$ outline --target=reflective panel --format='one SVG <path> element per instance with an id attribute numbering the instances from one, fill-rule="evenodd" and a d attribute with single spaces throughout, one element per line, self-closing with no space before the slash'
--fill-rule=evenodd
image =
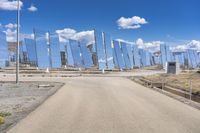
<path id="1" fill-rule="evenodd" d="M 54 68 L 61 68 L 62 64 L 61 65 L 61 60 L 60 47 L 59 36 L 56 34 L 49 34 L 50 51 L 51 67 Z"/>
<path id="2" fill-rule="evenodd" d="M 7 65 L 8 59 L 8 48 L 7 44 L 6 37 L 5 33 L 1 32 L 0 33 L 0 68 L 3 68 L 7 66 L 8 64 Z"/>
<path id="3" fill-rule="evenodd" d="M 66 42 L 65 53 L 66 51 L 66 64 L 69 66 L 74 66 L 74 61 L 71 49 L 69 42 L 70 41 Z"/>
<path id="4" fill-rule="evenodd" d="M 146 57 L 146 66 L 151 66 L 151 55 L 149 51 L 145 51 Z"/>
<path id="5" fill-rule="evenodd" d="M 119 41 L 114 41 L 116 40 L 113 41 L 115 56 L 116 54 L 117 65 L 118 63 L 117 67 L 118 65 L 119 69 L 125 69 L 126 68 L 125 65 L 123 57 L 123 54 L 121 50 Z"/>
<path id="6" fill-rule="evenodd" d="M 72 54 L 74 62 L 74 66 L 80 68 L 82 67 L 82 63 L 81 54 L 80 47 L 78 41 L 74 40 L 69 40 L 69 42 Z"/>
<path id="7" fill-rule="evenodd" d="M 155 65 L 154 59 L 153 58 L 153 54 L 149 52 L 150 61 L 150 65 Z"/>
<path id="8" fill-rule="evenodd" d="M 105 53 L 106 57 L 106 64 L 108 69 L 110 70 L 114 68 L 114 64 L 113 53 L 112 45 L 110 36 L 108 34 L 104 33 L 103 32 L 104 42 L 105 51 L 106 55 Z"/>
<path id="9" fill-rule="evenodd" d="M 184 56 L 182 52 L 178 52 L 180 53 L 175 53 L 175 57 L 176 61 L 180 63 L 182 66 L 184 63 Z"/>
<path id="10" fill-rule="evenodd" d="M 27 50 L 28 63 L 30 63 L 32 65 L 36 66 L 37 64 L 37 55 L 36 52 L 37 54 L 36 49 L 36 45 L 34 40 L 33 39 L 29 39 L 25 38 L 26 52 Z"/>
<path id="11" fill-rule="evenodd" d="M 126 45 L 129 57 L 130 61 L 131 68 L 133 68 L 134 64 L 132 63 L 134 62 L 133 55 L 133 49 L 131 44 L 128 44 Z"/>
<path id="12" fill-rule="evenodd" d="M 60 42 L 60 50 L 61 62 L 62 66 L 65 66 L 67 63 L 67 54 L 65 50 L 66 48 L 66 42 Z"/>
<path id="13" fill-rule="evenodd" d="M 165 44 L 160 44 L 160 48 L 161 56 L 161 62 L 163 66 L 164 67 L 165 67 L 167 59 L 166 54 L 166 49 Z"/>
<path id="14" fill-rule="evenodd" d="M 170 62 L 172 61 L 171 54 L 171 52 L 168 45 L 166 45 L 166 60 Z"/>
<path id="15" fill-rule="evenodd" d="M 19 62 L 22 63 L 24 62 L 23 47 L 23 41 L 20 46 L 19 44 Z"/>
<path id="16" fill-rule="evenodd" d="M 192 68 L 196 68 L 197 66 L 197 64 L 194 57 L 195 55 L 194 54 L 194 50 L 189 49 L 187 52 L 188 52 L 188 53 L 189 67 Z"/>
<path id="17" fill-rule="evenodd" d="M 23 63 L 28 63 L 28 58 L 27 51 L 24 39 L 22 42 L 22 49 L 21 47 L 22 53 L 21 52 L 22 56 L 21 54 L 23 61 Z"/>
<path id="18" fill-rule="evenodd" d="M 59 47 L 60 45 L 60 51 L 64 51 L 63 52 L 65 51 L 66 43 L 67 42 L 58 42 L 60 43 Z"/>
<path id="19" fill-rule="evenodd" d="M 139 54 L 139 50 L 137 46 L 135 45 L 131 46 L 133 47 L 133 59 L 134 63 L 133 61 L 134 67 L 141 67 L 141 61 L 140 60 L 141 58 Z"/>
<path id="20" fill-rule="evenodd" d="M 98 67 L 100 70 L 106 69 L 106 59 L 104 46 L 102 32 L 99 32 L 95 30 L 94 35 L 95 33 L 95 44 L 97 53 Z"/>
<path id="21" fill-rule="evenodd" d="M 189 69 L 189 63 L 188 56 L 188 52 L 187 51 L 183 53 L 184 57 L 184 65 L 188 67 Z"/>
<path id="22" fill-rule="evenodd" d="M 179 59 L 180 57 L 180 60 L 181 64 L 184 65 L 184 56 L 183 51 L 180 55 Z"/>
<path id="23" fill-rule="evenodd" d="M 12 52 L 9 51 L 8 53 L 9 61 L 14 62 L 16 62 L 16 53 Z"/>
<path id="24" fill-rule="evenodd" d="M 88 68 L 92 67 L 93 63 L 92 62 L 92 56 L 88 48 L 87 48 L 85 43 L 81 42 L 80 43 L 81 54 L 82 52 L 81 56 L 82 54 L 83 66 L 84 68 Z"/>
<path id="25" fill-rule="evenodd" d="M 196 60 L 197 67 L 200 66 L 200 59 L 198 55 L 197 50 L 193 50 L 194 54 L 195 62 Z"/>
<path id="26" fill-rule="evenodd" d="M 173 53 L 172 52 L 171 50 L 170 53 L 171 61 L 175 61 L 175 57 Z"/>
<path id="27" fill-rule="evenodd" d="M 43 31 L 38 30 L 34 30 L 35 38 L 36 45 L 37 59 L 37 64 L 38 68 L 43 69 L 49 68 L 50 64 L 49 54 L 48 51 L 49 51 L 47 41 L 46 35 L 47 33 Z"/>
<path id="28" fill-rule="evenodd" d="M 160 56 L 158 55 L 154 55 L 153 57 L 155 64 L 161 64 L 160 61 Z"/>
<path id="29" fill-rule="evenodd" d="M 120 42 L 122 51 L 125 64 L 125 65 L 127 69 L 131 69 L 132 67 L 131 66 L 130 59 L 127 48 L 127 44 L 123 42 Z"/>
<path id="30" fill-rule="evenodd" d="M 139 53 L 141 58 L 141 66 L 145 67 L 146 65 L 147 67 L 146 60 L 146 54 L 144 49 L 139 49 Z"/>
<path id="31" fill-rule="evenodd" d="M 115 68 L 119 68 L 118 64 L 117 59 L 114 48 L 112 48 L 113 53 L 114 63 Z"/>

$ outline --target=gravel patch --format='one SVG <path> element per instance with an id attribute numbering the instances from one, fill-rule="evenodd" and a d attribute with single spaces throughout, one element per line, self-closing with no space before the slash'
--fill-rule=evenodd
<path id="1" fill-rule="evenodd" d="M 0 113 L 7 113 L 11 115 L 5 117 L 5 123 L 1 125 L 0 126 L 0 131 L 1 133 L 5 133 L 6 131 L 7 130 L 13 126 L 19 121 L 25 117 L 37 107 L 45 101 L 48 97 L 52 95 L 60 88 L 64 85 L 64 83 L 52 82 L 21 82 L 18 84 L 13 83 L 15 82 L 0 82 Z"/>

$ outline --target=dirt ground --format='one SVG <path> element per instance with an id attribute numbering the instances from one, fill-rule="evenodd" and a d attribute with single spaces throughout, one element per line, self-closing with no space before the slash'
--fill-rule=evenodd
<path id="1" fill-rule="evenodd" d="M 148 76 L 143 77 L 146 78 L 149 80 L 156 82 L 165 82 L 166 84 L 179 89 L 189 91 L 190 87 L 190 81 L 191 79 L 192 91 L 195 94 L 200 94 L 200 72 L 196 70 L 197 71 L 184 71 L 179 74 L 180 75 L 166 74 L 159 74 Z"/>
<path id="2" fill-rule="evenodd" d="M 13 126 L 20 120 L 26 116 L 31 112 L 38 106 L 46 99 L 53 94 L 62 86 L 63 86 L 63 83 L 59 83 L 53 82 L 55 83 L 41 82 L 21 82 L 17 85 L 13 82 L 0 82 L 0 114 L 4 115 L 5 113 L 5 123 L 1 125 L 0 126 L 0 131 L 1 133 L 6 132 L 7 129 Z"/>

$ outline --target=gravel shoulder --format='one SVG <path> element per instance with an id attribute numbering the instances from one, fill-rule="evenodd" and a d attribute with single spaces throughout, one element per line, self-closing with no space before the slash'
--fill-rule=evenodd
<path id="1" fill-rule="evenodd" d="M 17 85 L 13 82 L 0 82 L 0 113 L 7 114 L 9 115 L 5 117 L 5 123 L 1 125 L 0 126 L 0 132 L 3 133 L 5 132 L 12 127 L 18 122 L 25 117 L 37 107 L 43 103 L 48 97 L 52 95 L 60 88 L 64 85 L 64 83 L 52 82 L 21 82 Z"/>

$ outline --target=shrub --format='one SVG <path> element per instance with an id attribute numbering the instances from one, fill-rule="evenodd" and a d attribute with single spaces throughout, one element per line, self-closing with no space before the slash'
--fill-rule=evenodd
<path id="1" fill-rule="evenodd" d="M 4 118 L 0 116 L 0 125 L 4 123 Z"/>

